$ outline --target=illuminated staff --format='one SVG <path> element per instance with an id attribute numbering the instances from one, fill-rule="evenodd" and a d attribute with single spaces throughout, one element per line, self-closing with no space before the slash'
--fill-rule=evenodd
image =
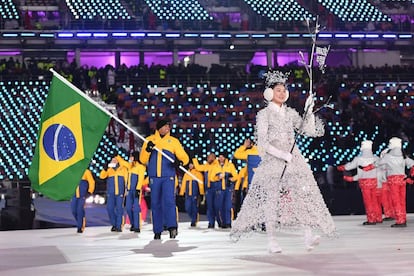
<path id="1" fill-rule="evenodd" d="M 309 78 L 309 94 L 308 99 L 312 99 L 314 97 L 313 90 L 313 73 L 312 68 L 314 55 L 316 50 L 317 59 L 316 60 L 322 73 L 324 73 L 326 65 L 325 64 L 327 55 L 330 49 L 330 46 L 326 47 L 320 47 L 316 46 L 317 36 L 320 30 L 320 26 L 317 18 L 314 31 L 311 31 L 309 19 L 305 19 L 308 30 L 311 35 L 312 41 L 311 55 L 310 56 L 309 63 L 306 62 L 303 52 L 299 50 L 299 54 L 301 58 L 300 63 L 304 65 Z M 294 141 L 290 150 L 290 153 L 292 153 L 298 136 L 302 134 L 303 129 L 305 120 L 310 108 L 309 108 L 313 104 L 307 104 L 308 100 L 306 100 L 304 113 L 298 130 L 295 135 Z M 325 107 L 330 108 L 334 108 L 329 103 L 331 96 L 326 103 L 321 107 L 311 114 L 313 114 Z M 286 170 L 287 164 L 286 162 L 280 178 L 282 179 Z"/>

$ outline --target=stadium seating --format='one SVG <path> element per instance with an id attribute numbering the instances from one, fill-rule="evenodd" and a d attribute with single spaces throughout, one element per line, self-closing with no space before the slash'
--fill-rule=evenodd
<path id="1" fill-rule="evenodd" d="M 104 0 L 67 0 L 66 2 L 69 9 L 75 19 L 88 20 L 94 20 L 98 19 L 103 20 L 124 20 L 131 19 L 130 15 L 122 4 L 120 0 L 112 0 L 108 1 Z"/>
<path id="2" fill-rule="evenodd" d="M 201 5 L 198 1 L 194 0 L 181 1 L 175 0 L 154 0 L 145 0 L 145 2 L 160 20 L 170 20 L 193 21 L 208 21 L 213 19 Z"/>
<path id="3" fill-rule="evenodd" d="M 233 87 L 229 82 L 212 88 L 203 83 L 192 87 L 187 87 L 180 84 L 156 89 L 156 94 L 154 87 L 136 88 L 132 85 L 123 85 L 124 91 L 118 94 L 118 106 L 127 109 L 127 114 L 139 127 L 148 126 L 141 129 L 143 136 L 152 132 L 159 117 L 168 116 L 173 120 L 172 134 L 180 139 L 189 154 L 204 160 L 209 152 L 227 152 L 229 159 L 237 147 L 241 145 L 245 138 L 252 138 L 254 134 L 255 114 L 263 105 L 261 91 L 253 85 L 246 84 L 242 87 Z M 48 81 L 1 81 L 0 86 L 0 134 L 1 178 L 20 179 L 26 178 L 36 141 L 40 116 L 48 89 Z M 332 109 L 322 108 L 319 114 L 326 122 L 326 133 L 324 138 L 312 138 L 299 136 L 297 142 L 299 148 L 311 164 L 315 173 L 327 172 L 329 166 L 335 166 L 350 161 L 359 151 L 359 145 L 365 138 L 376 141 L 376 154 L 380 153 L 387 145 L 387 141 L 383 140 L 380 128 L 381 120 L 368 122 L 373 128 L 358 128 L 358 122 L 351 123 L 343 118 L 345 111 L 336 102 Z M 414 93 L 413 84 L 409 82 L 403 83 L 386 82 L 380 83 L 363 83 L 359 84 L 356 92 L 351 93 L 351 89 L 344 83 L 339 86 L 338 97 L 343 101 L 349 101 L 348 109 L 370 112 L 370 117 L 397 110 L 407 122 L 414 120 Z M 126 158 L 128 154 L 126 149 L 119 146 L 114 136 L 105 133 L 94 156 L 95 163 L 89 167 L 97 177 L 104 164 L 108 162 L 113 154 L 117 153 Z M 291 87 L 291 98 L 301 107 L 306 97 L 306 90 L 301 86 Z M 319 107 L 326 101 L 326 97 L 317 97 Z M 243 162 L 234 160 L 239 170 Z"/>
<path id="4" fill-rule="evenodd" d="M 268 18 L 273 21 L 302 21 L 305 19 L 309 19 L 314 20 L 315 16 L 313 15 L 296 1 L 290 0 L 286 1 L 266 0 L 268 1 L 248 0 L 244 0 L 255 12 L 259 14 Z"/>
<path id="5" fill-rule="evenodd" d="M 44 81 L 32 81 L 28 82 L 14 81 L 2 82 L 0 84 L 0 112 L 1 116 L 0 125 L 0 154 L 1 158 L 0 163 L 0 171 L 3 171 L 0 175 L 0 180 L 7 178 L 12 179 L 26 179 L 34 151 L 42 108 L 48 91 L 48 82 Z M 115 152 L 126 158 L 126 153 L 117 147 L 115 141 L 108 136 L 104 135 L 93 158 L 96 163 L 92 164 L 90 168 L 97 177 L 104 164 L 106 164 Z"/>
<path id="6" fill-rule="evenodd" d="M 0 28 L 9 29 L 17 29 L 18 27 L 18 21 L 20 20 L 20 16 L 19 11 L 17 7 L 12 0 L 2 0 L 0 4 L 0 16 L 1 20 L 0 21 L 3 25 L 0 24 Z"/>
<path id="7" fill-rule="evenodd" d="M 20 17 L 17 6 L 16 6 L 12 0 L 2 0 L 0 4 L 0 17 L 4 20 L 10 20 L 15 19 L 13 20 L 18 20 L 21 18 Z"/>
<path id="8" fill-rule="evenodd" d="M 339 18 L 342 22 L 352 22 L 356 23 L 360 22 L 364 23 L 373 22 L 381 23 L 379 22 L 391 22 L 391 18 L 384 14 L 374 6 L 370 2 L 366 0 L 358 1 L 354 1 L 340 0 L 342 1 L 334 0 L 318 0 L 319 3 Z"/>

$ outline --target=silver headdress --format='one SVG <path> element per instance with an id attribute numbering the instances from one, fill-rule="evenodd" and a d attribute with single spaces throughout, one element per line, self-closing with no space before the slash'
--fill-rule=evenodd
<path id="1" fill-rule="evenodd" d="M 279 71 L 270 71 L 262 75 L 265 77 L 266 77 L 265 83 L 266 87 L 269 87 L 275 84 L 282 83 L 280 84 L 285 84 L 287 81 L 290 74 L 290 72 L 284 73 L 283 73 Z"/>

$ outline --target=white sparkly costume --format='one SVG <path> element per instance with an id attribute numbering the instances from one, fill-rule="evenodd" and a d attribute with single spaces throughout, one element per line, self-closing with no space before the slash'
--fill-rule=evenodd
<path id="1" fill-rule="evenodd" d="M 309 166 L 297 147 L 293 149 L 291 162 L 288 164 L 282 180 L 281 177 L 285 162 L 283 158 L 290 150 L 295 140 L 295 133 L 300 129 L 302 119 L 297 111 L 284 105 L 280 107 L 271 101 L 267 107 L 258 112 L 256 128 L 257 144 L 262 160 L 255 172 L 250 189 L 239 213 L 232 226 L 230 236 L 234 241 L 256 230 L 261 230 L 264 223 L 268 234 L 273 235 L 276 229 L 294 229 L 302 231 L 305 229 L 320 230 L 322 234 L 333 236 L 335 232 L 335 226 Z M 315 137 L 324 135 L 323 122 L 312 114 L 309 114 L 303 124 L 302 134 Z"/>

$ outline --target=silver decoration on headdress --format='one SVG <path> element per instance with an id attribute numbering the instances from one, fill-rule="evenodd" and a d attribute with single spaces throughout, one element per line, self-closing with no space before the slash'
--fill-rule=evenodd
<path id="1" fill-rule="evenodd" d="M 285 73 L 278 71 L 270 71 L 268 72 L 263 74 L 264 77 L 266 77 L 265 83 L 266 87 L 269 87 L 275 84 L 285 84 L 287 81 L 290 74 L 290 72 Z"/>

